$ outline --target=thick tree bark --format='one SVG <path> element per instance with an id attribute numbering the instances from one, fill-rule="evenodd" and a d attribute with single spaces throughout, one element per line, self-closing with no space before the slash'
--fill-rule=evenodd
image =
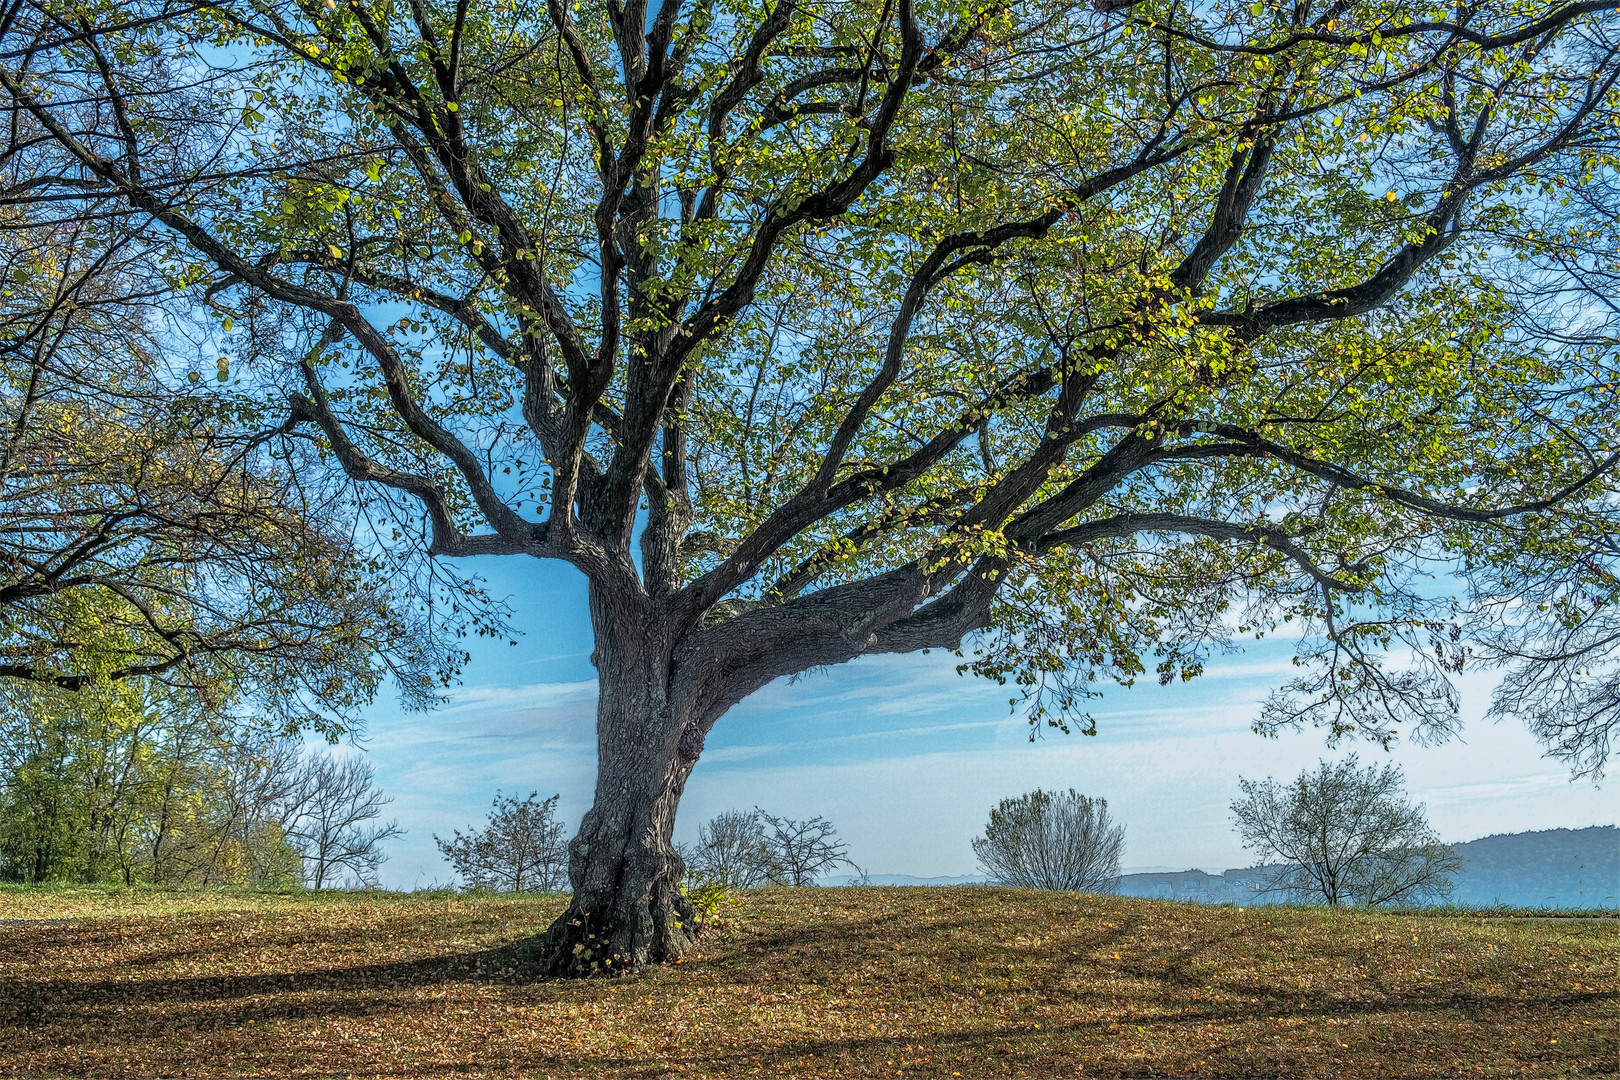
<path id="1" fill-rule="evenodd" d="M 607 974 L 680 958 L 695 939 L 694 910 L 679 888 L 685 867 L 671 840 L 679 800 L 699 749 L 683 745 L 692 696 L 673 684 L 673 641 L 658 621 L 643 614 L 625 619 L 607 611 L 599 596 L 592 596 L 598 631 L 595 658 L 599 673 L 598 732 L 598 773 L 594 801 L 569 849 L 573 901 L 544 937 L 546 973 L 565 976 Z"/>

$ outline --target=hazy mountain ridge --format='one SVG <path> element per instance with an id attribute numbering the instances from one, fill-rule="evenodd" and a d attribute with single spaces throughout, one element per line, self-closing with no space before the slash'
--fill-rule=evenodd
<path id="1" fill-rule="evenodd" d="M 1608 826 L 1495 835 L 1452 846 L 1469 861 L 1453 900 L 1457 903 L 1568 907 L 1614 907 L 1620 904 L 1620 828 Z"/>
<path id="2" fill-rule="evenodd" d="M 1579 908 L 1620 907 L 1620 830 L 1615 826 L 1596 826 L 1582 829 L 1558 829 L 1495 835 L 1450 846 L 1469 861 L 1449 902 L 1461 905 Z M 1264 875 L 1262 867 L 1234 868 L 1217 875 L 1198 870 L 1122 875 L 1121 895 L 1184 899 L 1211 902 L 1265 903 L 1269 898 L 1255 895 L 1254 886 Z"/>
<path id="3" fill-rule="evenodd" d="M 910 875 L 870 874 L 864 880 L 854 875 L 841 875 L 821 878 L 816 881 L 819 886 L 845 886 L 859 884 L 875 886 L 932 887 L 984 884 L 989 883 L 989 878 L 983 875 L 940 876 L 923 878 Z"/>
<path id="4" fill-rule="evenodd" d="M 1620 907 L 1620 829 L 1613 825 L 1493 835 L 1451 846 L 1469 861 L 1450 902 L 1461 905 L 1567 908 Z M 1265 874 L 1261 868 L 1249 867 L 1210 873 L 1199 869 L 1138 872 L 1122 874 L 1120 893 L 1125 896 L 1181 899 L 1215 903 L 1266 903 L 1268 898 L 1256 895 L 1253 888 Z M 921 878 L 909 875 L 872 874 L 865 884 L 891 886 L 936 886 L 984 884 L 988 879 L 978 874 Z M 858 881 L 852 874 L 820 879 L 822 885 L 850 885 Z"/>

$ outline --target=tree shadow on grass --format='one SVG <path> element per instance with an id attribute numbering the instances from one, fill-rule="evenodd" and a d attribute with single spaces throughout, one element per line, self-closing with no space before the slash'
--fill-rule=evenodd
<path id="1" fill-rule="evenodd" d="M 492 946 L 403 959 L 316 965 L 287 956 L 275 970 L 229 971 L 244 946 L 272 956 L 282 937 L 274 928 L 243 939 L 201 941 L 194 926 L 167 951 L 219 964 L 219 974 L 153 975 L 117 969 L 122 934 L 93 924 L 0 928 L 0 966 L 48 977 L 0 979 L 0 1045 L 48 1047 L 78 1044 L 89 1055 L 134 1049 L 183 1071 L 201 1033 L 263 1032 L 225 1050 L 233 1066 L 248 1069 L 273 1046 L 271 1031 L 246 1025 L 387 1015 L 399 1030 L 444 1007 L 436 988 L 459 984 L 511 985 L 511 995 L 477 996 L 478 1008 L 510 1012 L 516 1024 L 532 1023 L 533 1006 L 624 1004 L 626 985 L 675 980 L 678 992 L 755 991 L 809 979 L 876 986 L 886 1001 L 965 992 L 963 983 L 1025 976 L 1027 985 L 1009 989 L 1011 1013 L 921 1017 L 898 1033 L 818 1031 L 784 1039 L 766 1029 L 742 1034 L 693 1029 L 683 1044 L 630 1054 L 596 1047 L 567 1052 L 518 1040 L 457 1042 L 439 1060 L 398 1067 L 360 1060 L 341 1063 L 345 1075 L 456 1075 L 479 1067 L 442 1058 L 488 1058 L 484 1067 L 500 1071 L 609 1076 L 688 1070 L 717 1072 L 882 1071 L 909 1058 L 962 1059 L 964 1076 L 1008 1066 L 1018 1072 L 1118 1046 L 1109 1024 L 1121 1017 L 1094 984 L 1104 954 L 1123 952 L 1126 938 L 1139 943 L 1113 970 L 1150 988 L 1146 997 L 1176 996 L 1179 1009 L 1132 1021 L 1165 1039 L 1210 1024 L 1230 1031 L 1240 1052 L 1248 1033 L 1280 1016 L 1315 1023 L 1392 1019 L 1409 1033 L 1462 1022 L 1477 1027 L 1528 1009 L 1538 1016 L 1612 1008 L 1620 994 L 1543 988 L 1530 999 L 1439 985 L 1406 987 L 1396 995 L 1370 972 L 1359 999 L 1345 1000 L 1335 986 L 1283 987 L 1207 966 L 1231 945 L 1225 934 L 1143 947 L 1144 921 L 1118 915 L 1069 925 L 1047 939 L 986 935 L 983 904 L 906 910 L 829 912 L 789 929 L 744 924 L 711 939 L 691 965 L 632 978 L 526 986 L 537 981 L 538 936 L 524 936 Z M 77 978 L 50 974 L 52 949 L 107 958 Z M 1021 1016 L 1019 998 L 1038 990 L 1041 1015 Z M 342 943 L 338 933 L 289 938 L 298 943 Z M 415 923 L 389 928 L 394 942 L 409 942 Z M 1193 990 L 1215 991 L 1219 1000 L 1197 1000 Z"/>
<path id="2" fill-rule="evenodd" d="M 1025 985 L 1009 993 L 1038 990 L 1039 1003 L 1099 1013 L 1114 1007 L 1113 992 L 1100 993 L 1095 985 L 1101 975 L 1135 980 L 1143 1007 L 1175 1006 L 1148 1022 L 1161 1027 L 1262 1024 L 1280 1017 L 1311 1023 L 1343 1024 L 1380 1017 L 1404 1024 L 1488 1024 L 1497 1018 L 1539 1016 L 1552 1023 L 1569 1009 L 1611 1007 L 1620 1002 L 1618 992 L 1562 989 L 1544 984 L 1536 973 L 1526 973 L 1530 997 L 1520 996 L 1516 984 L 1492 991 L 1444 982 L 1403 983 L 1376 967 L 1375 958 L 1358 953 L 1364 971 L 1349 984 L 1333 981 L 1325 967 L 1311 986 L 1268 980 L 1229 966 L 1234 950 L 1249 947 L 1285 951 L 1293 947 L 1286 928 L 1269 929 L 1270 942 L 1240 941 L 1245 931 L 1205 935 L 1184 941 L 1156 943 L 1143 925 L 1163 918 L 1158 912 L 1133 918 L 1116 913 L 1056 936 L 1054 947 L 985 938 L 983 910 L 925 914 L 907 912 L 891 918 L 839 921 L 765 933 L 710 963 L 736 984 L 779 979 L 783 969 L 843 956 L 843 970 L 860 973 L 861 981 L 909 985 L 910 997 L 953 992 L 960 986 L 891 964 L 875 973 L 861 969 L 875 958 L 912 955 L 913 946 L 926 945 L 943 966 L 963 982 L 1009 976 Z M 1045 1038 L 1059 1030 L 1047 1025 Z M 1113 952 L 1113 965 L 1101 959 Z"/>
<path id="3" fill-rule="evenodd" d="M 92 1041 L 106 1046 L 151 1040 L 155 1017 L 164 1029 L 214 1030 L 267 1021 L 356 1017 L 407 1009 L 421 988 L 459 983 L 518 984 L 536 981 L 539 969 L 538 936 L 529 936 L 490 947 L 403 959 L 318 966 L 310 962 L 270 963 L 261 971 L 229 971 L 242 941 L 195 941 L 128 958 L 142 968 L 168 960 L 215 961 L 224 971 L 179 975 L 119 973 L 117 949 L 126 943 L 114 929 L 83 925 L 0 929 L 0 969 L 49 971 L 52 955 L 105 956 L 107 960 L 80 976 L 0 977 L 0 1048 L 9 1041 L 6 1031 L 48 1042 L 50 1034 L 61 1031 L 60 1041 Z M 260 938 L 249 945 L 256 953 L 274 952 L 274 944 Z"/>

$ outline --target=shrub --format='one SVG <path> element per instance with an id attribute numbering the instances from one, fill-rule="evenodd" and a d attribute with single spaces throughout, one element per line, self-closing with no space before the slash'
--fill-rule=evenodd
<path id="1" fill-rule="evenodd" d="M 991 813 L 984 835 L 973 840 L 973 849 L 984 868 L 999 884 L 1038 889 L 1110 893 L 1117 891 L 1125 828 L 1110 821 L 1106 800 L 1089 798 L 1071 789 L 1065 793 L 1048 793 L 1040 789 L 1002 801 Z"/>

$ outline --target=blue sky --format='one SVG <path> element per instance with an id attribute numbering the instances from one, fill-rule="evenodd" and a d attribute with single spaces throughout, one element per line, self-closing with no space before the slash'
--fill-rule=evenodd
<path id="1" fill-rule="evenodd" d="M 824 814 L 838 826 L 856 862 L 873 873 L 943 876 L 975 873 L 970 843 L 997 800 L 1043 785 L 1103 796 L 1127 829 L 1125 866 L 1217 869 L 1248 864 L 1227 814 L 1240 777 L 1291 777 L 1320 758 L 1358 751 L 1364 761 L 1385 761 L 1385 751 L 1365 743 L 1326 751 L 1319 731 L 1263 739 L 1248 729 L 1260 700 L 1291 671 L 1284 642 L 1269 643 L 1212 665 L 1208 674 L 1188 684 L 1111 689 L 1097 706 L 1098 736 L 1052 734 L 1031 744 L 1023 718 L 1008 713 L 1008 689 L 956 673 L 949 654 L 875 657 L 766 687 L 718 722 L 686 791 L 676 837 L 687 840 L 715 812 L 754 806 L 797 817 Z M 559 809 L 571 829 L 589 804 L 594 777 L 594 682 L 583 580 L 567 566 L 494 558 L 475 564 L 496 595 L 510 595 L 520 636 L 516 647 L 481 640 L 449 704 L 431 713 L 405 713 L 385 699 L 369 710 L 364 744 L 406 836 L 390 846 L 384 884 L 404 889 L 451 882 L 431 835 L 481 823 L 496 790 L 560 795 Z M 1574 781 L 1516 724 L 1482 722 L 1491 682 L 1472 676 L 1462 684 L 1467 722 L 1460 740 L 1429 748 L 1402 743 L 1391 752 L 1444 839 L 1460 842 L 1492 833 L 1616 823 L 1620 802 L 1608 785 Z"/>

